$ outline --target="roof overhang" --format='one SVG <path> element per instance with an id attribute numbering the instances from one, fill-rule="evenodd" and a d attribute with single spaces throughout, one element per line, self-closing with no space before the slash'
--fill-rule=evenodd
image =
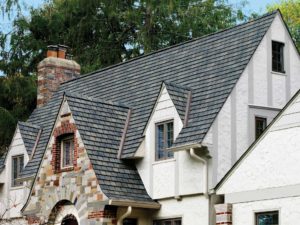
<path id="1" fill-rule="evenodd" d="M 161 207 L 162 206 L 158 203 L 153 201 L 153 202 L 134 201 L 130 200 L 118 200 L 110 199 L 109 201 L 109 205 L 116 206 L 122 206 L 127 207 L 129 206 L 137 208 L 152 209 L 160 209 Z"/>
<path id="2" fill-rule="evenodd" d="M 188 150 L 192 148 L 194 148 L 195 149 L 205 147 L 203 146 L 199 143 L 192 143 L 194 144 L 189 144 L 176 146 L 172 147 L 166 149 L 166 151 L 171 151 L 175 152 Z"/>

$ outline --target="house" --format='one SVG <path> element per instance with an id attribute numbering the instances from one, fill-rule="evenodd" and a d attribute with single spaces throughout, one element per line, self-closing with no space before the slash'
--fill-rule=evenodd
<path id="1" fill-rule="evenodd" d="M 218 222 L 224 224 L 262 225 L 267 224 L 273 225 L 280 224 L 297 224 L 300 216 L 298 209 L 300 207 L 299 176 L 300 167 L 299 163 L 300 157 L 298 146 L 300 130 L 299 124 L 300 120 L 300 91 L 298 91 L 288 104 L 280 113 L 259 139 L 251 146 L 217 186 L 217 194 L 223 195 L 225 200 L 223 204 L 216 205 L 217 212 L 226 212 L 229 216 L 217 218 Z"/>
<path id="2" fill-rule="evenodd" d="M 278 10 L 254 20 L 220 32 L 186 42 L 122 63 L 85 75 L 80 75 L 80 67 L 76 62 L 66 59 L 66 46 L 50 46 L 45 59 L 38 65 L 38 88 L 37 107 L 27 121 L 19 123 L 7 154 L 0 160 L 0 197 L 4 214 L 4 221 L 27 224 L 116 224 L 120 225 L 215 224 L 214 205 L 223 202 L 222 196 L 215 195 L 214 188 L 239 158 L 272 120 L 300 87 L 300 65 L 299 54 Z"/>

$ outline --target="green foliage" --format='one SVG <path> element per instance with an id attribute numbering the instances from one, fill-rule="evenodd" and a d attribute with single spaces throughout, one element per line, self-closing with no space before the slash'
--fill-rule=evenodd
<path id="1" fill-rule="evenodd" d="M 300 51 L 300 0 L 282 0 L 278 3 L 275 3 L 267 6 L 267 10 L 270 11 L 277 10 L 275 9 L 280 9 L 284 19 L 288 26 L 293 38 L 294 38 L 297 47 Z"/>
<path id="2" fill-rule="evenodd" d="M 26 120 L 36 105 L 35 101 L 36 97 L 36 81 L 35 76 L 26 77 L 20 76 L 13 76 L 9 77 L 0 77 L 0 156 L 1 154 L 1 150 L 5 149 L 10 143 L 11 138 L 15 129 L 16 124 L 18 120 L 22 121 Z"/>

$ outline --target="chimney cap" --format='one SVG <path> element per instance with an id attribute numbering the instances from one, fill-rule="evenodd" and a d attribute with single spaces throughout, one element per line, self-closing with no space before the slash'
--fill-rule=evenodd
<path id="1" fill-rule="evenodd" d="M 66 52 L 69 48 L 67 45 L 58 44 L 57 46 L 59 50 L 64 51 Z"/>
<path id="2" fill-rule="evenodd" d="M 48 44 L 47 49 L 50 50 L 56 51 L 58 47 L 57 45 L 49 45 Z"/>

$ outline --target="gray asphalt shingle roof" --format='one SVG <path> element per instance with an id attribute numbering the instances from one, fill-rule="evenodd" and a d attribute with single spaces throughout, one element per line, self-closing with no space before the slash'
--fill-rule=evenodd
<path id="1" fill-rule="evenodd" d="M 132 112 L 122 153 L 122 159 L 133 157 L 143 138 L 143 132 L 160 91 L 162 82 L 165 82 L 170 95 L 181 118 L 185 115 L 186 94 L 188 89 L 192 90 L 192 98 L 188 126 L 182 129 L 174 145 L 180 145 L 196 143 L 200 144 L 233 88 L 274 19 L 276 11 L 253 21 L 210 35 L 152 53 L 133 60 L 103 69 L 61 85 L 60 89 L 44 107 L 36 109 L 27 122 L 38 125 L 42 128 L 42 133 L 33 158 L 27 165 L 22 175 L 29 176 L 36 173 L 47 145 L 62 99 L 64 92 L 80 93 L 97 100 L 90 101 L 86 98 L 69 96 L 70 106 L 79 129 L 83 136 L 84 143 L 87 147 L 95 170 L 99 179 L 105 179 L 104 190 L 113 198 L 124 198 L 124 193 L 128 199 L 141 200 L 147 200 L 148 196 L 141 186 L 141 181 L 134 167 L 127 161 L 117 159 L 117 145 L 120 141 L 120 131 L 114 132 L 115 138 L 107 134 L 113 131 L 107 127 L 111 121 L 96 110 L 99 106 L 98 100 L 109 100 L 116 102 L 121 102 L 131 108 Z M 124 121 L 127 107 L 123 106 L 124 110 L 118 107 L 114 110 L 119 113 L 118 117 L 111 111 L 117 120 L 112 120 L 113 125 L 119 128 Z M 86 124 L 85 120 L 89 120 L 95 123 L 92 133 L 85 129 Z M 98 135 L 105 137 L 103 143 L 96 139 Z M 115 172 L 111 175 L 106 171 L 108 167 Z M 82 117 L 81 111 L 87 112 L 86 117 Z M 135 190 L 136 194 L 131 194 L 131 189 Z M 89 107 L 95 108 L 88 113 Z M 105 128 L 102 134 L 101 128 Z M 124 169 L 124 173 L 120 172 Z"/>
<path id="2" fill-rule="evenodd" d="M 35 145 L 36 140 L 38 136 L 39 130 L 40 132 L 40 127 L 37 126 L 29 123 L 22 122 L 18 122 L 18 126 L 20 130 L 20 134 L 21 134 L 26 150 L 29 156 L 30 156 Z"/>

